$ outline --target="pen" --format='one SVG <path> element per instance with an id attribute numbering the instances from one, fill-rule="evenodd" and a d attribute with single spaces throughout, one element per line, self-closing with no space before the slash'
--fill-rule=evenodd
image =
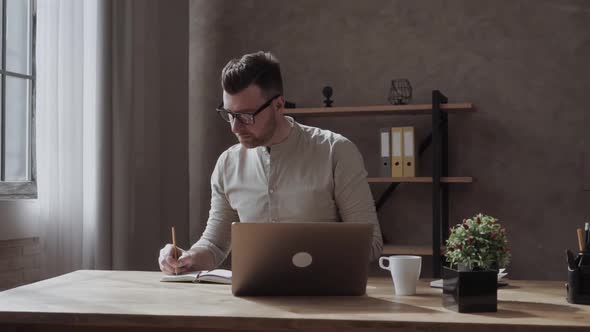
<path id="1" fill-rule="evenodd" d="M 579 251 L 583 251 L 585 246 L 583 236 L 584 238 L 583 232 L 581 228 L 577 228 L 577 233 L 578 241 Z"/>
<path id="2" fill-rule="evenodd" d="M 173 253 L 172 255 L 175 260 L 177 259 L 177 250 L 175 234 L 175 230 L 174 226 L 171 227 L 172 239 L 173 249 Z M 177 274 L 177 271 L 175 267 L 175 274 Z"/>

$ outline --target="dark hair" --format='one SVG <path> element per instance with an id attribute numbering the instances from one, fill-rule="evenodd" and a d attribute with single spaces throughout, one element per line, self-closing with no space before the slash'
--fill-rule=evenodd
<path id="1" fill-rule="evenodd" d="M 279 94 L 283 94 L 283 88 L 279 62 L 276 57 L 269 52 L 258 51 L 258 52 L 244 55 L 239 59 L 231 59 L 222 70 L 221 79 L 221 84 L 224 91 L 231 95 L 238 93 L 252 84 L 256 85 L 261 89 L 264 96 L 269 98 L 273 95 Z"/>

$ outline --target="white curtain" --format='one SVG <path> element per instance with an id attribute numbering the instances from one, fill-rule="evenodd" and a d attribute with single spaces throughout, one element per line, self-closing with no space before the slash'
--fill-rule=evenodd
<path id="1" fill-rule="evenodd" d="M 188 1 L 167 2 L 160 0 L 39 0 L 37 32 L 38 45 L 37 126 L 38 176 L 41 234 L 43 245 L 42 276 L 48 277 L 80 269 L 117 269 L 158 270 L 157 257 L 159 249 L 170 240 L 170 225 L 176 225 L 178 243 L 188 247 L 188 91 Z"/>
<path id="2" fill-rule="evenodd" d="M 41 266 L 43 277 L 50 277 L 81 268 L 90 269 L 107 269 L 111 267 L 111 194 L 110 61 L 110 1 L 92 0 L 39 0 L 37 11 L 37 101 L 37 161 L 38 194 L 40 213 L 41 240 L 43 244 L 43 256 Z"/>

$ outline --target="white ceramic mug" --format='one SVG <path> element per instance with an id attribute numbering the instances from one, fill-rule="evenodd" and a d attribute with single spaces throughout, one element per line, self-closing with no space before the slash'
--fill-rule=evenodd
<path id="1" fill-rule="evenodd" d="M 412 295 L 416 294 L 416 285 L 420 275 L 422 258 L 420 256 L 394 255 L 395 256 L 384 257 L 380 257 L 379 261 L 379 265 L 382 269 L 389 270 L 391 273 L 396 295 Z"/>

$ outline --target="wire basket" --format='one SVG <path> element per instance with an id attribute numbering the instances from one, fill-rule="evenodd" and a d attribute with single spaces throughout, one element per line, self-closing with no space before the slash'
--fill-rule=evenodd
<path id="1" fill-rule="evenodd" d="M 409 104 L 412 98 L 412 88 L 410 83 L 408 79 L 395 79 L 391 81 L 391 86 L 388 99 L 391 104 L 396 105 L 404 105 Z"/>

